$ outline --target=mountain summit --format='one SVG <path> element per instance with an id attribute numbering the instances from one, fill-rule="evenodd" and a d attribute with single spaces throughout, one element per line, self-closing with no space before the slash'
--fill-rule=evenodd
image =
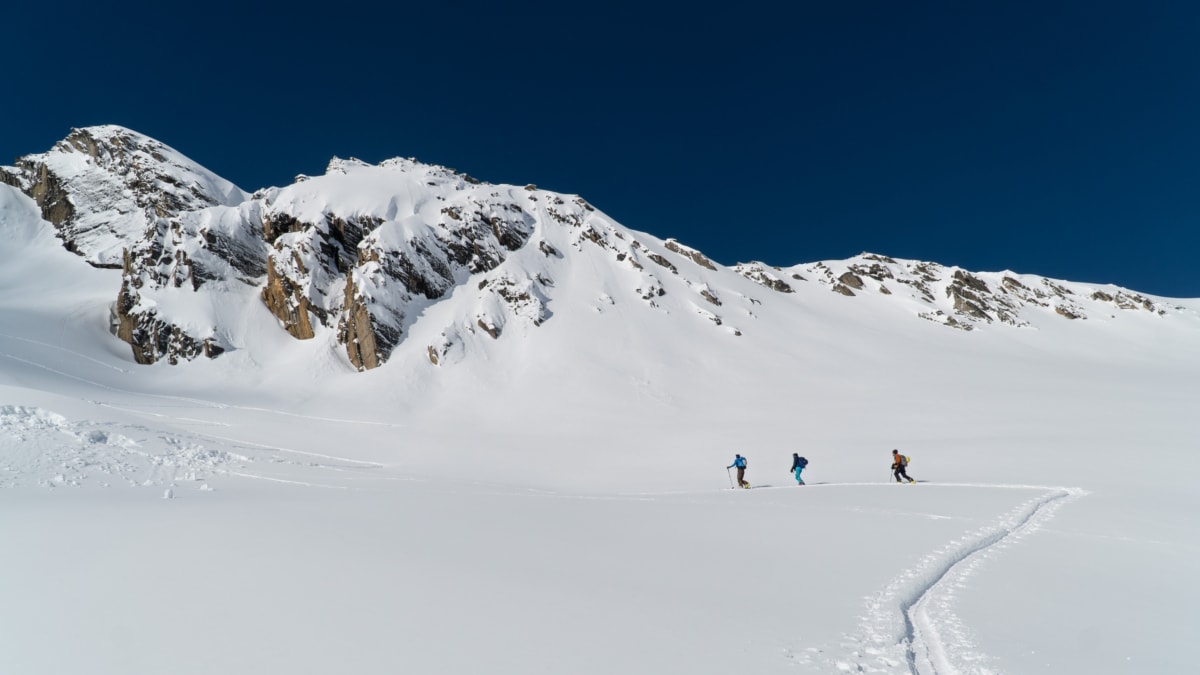
<path id="1" fill-rule="evenodd" d="M 781 268 L 754 262 L 724 267 L 693 248 L 623 227 L 580 197 L 523 186 L 488 184 L 448 168 L 397 158 L 374 165 L 351 159 L 333 159 L 323 176 L 300 176 L 290 186 L 265 188 L 249 194 L 158 141 L 115 125 L 76 129 L 47 152 L 19 158 L 13 167 L 0 167 L 0 179 L 34 200 L 65 246 L 95 266 L 122 268 L 111 311 L 113 332 L 129 344 L 138 363 L 176 362 L 256 347 L 238 326 L 249 313 L 270 312 L 280 329 L 298 340 L 323 340 L 343 351 L 347 362 L 358 370 L 376 369 L 402 348 L 419 352 L 433 365 L 446 365 L 509 335 L 537 329 L 560 314 L 585 313 L 609 316 L 611 321 L 645 321 L 648 316 L 668 317 L 715 339 L 734 339 L 755 331 L 760 317 L 772 313 L 800 316 L 813 310 L 815 293 L 860 303 L 862 312 L 899 312 L 951 328 L 969 330 L 985 326 L 1035 328 L 1050 322 L 1135 312 L 1164 318 L 1180 310 L 1166 301 L 1111 286 L 1100 287 L 1011 273 L 980 273 L 867 253 L 845 261 L 826 261 Z"/>
<path id="2" fill-rule="evenodd" d="M 74 130 L 47 152 L 18 158 L 15 167 L 0 167 L 0 180 L 17 187 L 37 201 L 47 222 L 54 224 L 65 246 L 95 265 L 120 267 L 123 249 L 145 237 L 146 229 L 160 219 L 171 219 L 209 206 L 238 204 L 248 199 L 246 193 L 164 144 L 136 132 L 118 126 L 108 125 Z"/>

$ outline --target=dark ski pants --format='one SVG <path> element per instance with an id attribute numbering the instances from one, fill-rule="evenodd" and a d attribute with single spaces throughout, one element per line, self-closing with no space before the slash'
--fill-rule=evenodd
<path id="1" fill-rule="evenodd" d="M 739 486 L 744 487 L 749 485 L 747 481 L 744 480 L 744 478 L 746 467 L 737 467 L 737 479 Z"/>
<path id="2" fill-rule="evenodd" d="M 904 466 L 895 467 L 894 475 L 896 479 L 896 482 L 902 482 L 901 479 L 902 478 L 910 482 L 916 482 L 911 478 L 909 477 Z"/>

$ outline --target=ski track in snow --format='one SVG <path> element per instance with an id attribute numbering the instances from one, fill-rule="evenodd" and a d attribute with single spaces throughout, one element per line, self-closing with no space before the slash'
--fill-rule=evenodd
<path id="1" fill-rule="evenodd" d="M 975 648 L 970 631 L 953 612 L 957 592 L 966 586 L 967 579 L 989 558 L 1044 526 L 1063 505 L 1088 494 L 1082 488 L 1024 484 L 958 483 L 918 483 L 918 489 L 963 488 L 1027 490 L 1038 494 L 992 521 L 935 550 L 887 584 L 883 590 L 869 598 L 857 632 L 835 649 L 809 648 L 803 652 L 784 650 L 791 663 L 819 668 L 820 672 L 875 673 L 887 675 L 998 675 L 999 671 L 987 666 L 990 659 Z M 528 496 L 540 497 L 607 500 L 651 500 L 655 498 L 707 494 L 712 491 L 629 492 L 616 495 L 563 495 L 546 491 L 535 491 Z M 805 484 L 804 491 L 816 488 L 875 487 L 895 489 L 890 482 L 834 482 Z M 758 485 L 752 490 L 798 490 L 795 485 Z M 741 490 L 722 488 L 722 492 L 745 492 Z M 918 514 L 939 519 L 947 516 Z"/>
<path id="2" fill-rule="evenodd" d="M 974 647 L 970 631 L 953 612 L 956 594 L 985 560 L 1043 526 L 1063 504 L 1088 494 L 1080 488 L 1025 485 L 1006 485 L 965 483 L 949 484 L 939 483 L 935 487 L 967 487 L 1038 490 L 1042 494 L 1023 503 L 994 521 L 949 543 L 924 557 L 918 564 L 903 572 L 867 601 L 858 632 L 849 636 L 841 646 L 842 657 L 818 657 L 830 650 L 812 649 L 798 662 L 822 665 L 825 671 L 850 673 L 879 673 L 890 675 L 995 675 L 999 672 L 986 665 L 989 658 Z"/>
<path id="3" fill-rule="evenodd" d="M 41 341 L 33 340 L 0 332 L 0 337 L 9 340 L 18 341 L 37 346 L 59 351 L 108 369 L 123 373 L 130 371 L 104 362 L 100 360 L 79 352 L 60 346 Z M 45 366 L 8 354 L 0 354 L 5 357 L 18 361 L 44 368 Z M 51 371 L 57 374 L 64 374 L 57 371 Z"/>
<path id="4" fill-rule="evenodd" d="M 346 486 L 321 484 L 304 481 L 293 480 L 236 471 L 228 471 L 226 474 L 240 477 L 292 485 L 297 485 L 307 487 L 312 487 L 326 489 L 350 489 Z"/>
<path id="5" fill-rule="evenodd" d="M 338 470 L 346 468 L 383 468 L 384 464 L 377 462 L 362 460 L 358 460 L 326 454 L 240 440 L 238 439 L 210 434 L 202 434 L 206 437 L 213 439 L 261 449 L 299 455 L 344 463 L 344 466 L 313 464 L 309 465 L 327 469 Z"/>
<path id="6" fill-rule="evenodd" d="M 115 482 L 140 487 L 167 488 L 164 497 L 175 498 L 177 486 L 190 484 L 202 491 L 211 491 L 210 478 L 223 476 L 323 489 L 353 489 L 343 482 L 365 477 L 399 479 L 376 473 L 384 465 L 210 435 L 169 433 L 141 426 L 74 422 L 44 409 L 0 405 L 0 488 L 36 485 L 50 489 L 98 482 L 104 488 Z M 1043 526 L 1061 506 L 1088 493 L 1079 488 L 1012 484 L 956 483 L 924 484 L 926 488 L 957 487 L 1035 491 L 1037 495 L 987 524 L 933 551 L 870 597 L 856 632 L 834 649 L 809 648 L 801 655 L 789 652 L 792 663 L 820 668 L 822 672 L 877 673 L 888 675 L 996 675 L 985 656 L 974 647 L 971 634 L 954 613 L 956 594 L 985 560 Z M 662 492 L 591 496 L 597 499 L 639 500 L 687 492 Z M 809 484 L 804 488 L 881 487 L 883 482 Z M 562 497 L 567 495 L 536 491 L 532 496 Z M 759 488 L 796 490 L 796 486 L 763 486 Z M 205 447 L 215 441 L 222 449 Z"/>

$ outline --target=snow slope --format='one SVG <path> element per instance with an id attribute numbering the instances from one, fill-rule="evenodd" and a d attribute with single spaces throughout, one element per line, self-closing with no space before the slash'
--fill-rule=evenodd
<path id="1" fill-rule="evenodd" d="M 555 275 L 544 325 L 514 324 L 497 339 L 462 329 L 459 357 L 431 364 L 425 347 L 477 317 L 453 296 L 423 309 L 387 366 L 357 374 L 327 342 L 291 340 L 264 310 L 247 309 L 235 338 L 242 347 L 213 360 L 138 367 L 107 325 L 120 271 L 90 268 L 61 247 L 29 198 L 0 185 L 0 531 L 5 541 L 0 589 L 0 672 L 29 673 L 731 673 L 1187 673 L 1197 662 L 1186 646 L 1200 624 L 1200 585 L 1194 440 L 1200 301 L 1155 299 L 1173 312 L 1090 312 L 1087 321 L 1038 321 L 1032 327 L 960 331 L 922 320 L 881 293 L 847 298 L 811 281 L 784 295 L 726 269 L 690 271 L 686 280 L 647 266 L 670 291 L 652 304 L 631 292 L 646 279 L 633 267 L 614 277 L 602 246 L 582 245 L 570 265 L 525 249 L 512 254 L 505 269 Z M 917 485 L 893 485 L 885 473 L 894 446 L 912 456 Z M 754 491 L 730 490 L 726 468 L 736 451 L 748 456 Z M 699 282 L 723 295 L 720 325 L 705 315 Z M 787 473 L 792 451 L 811 459 L 802 488 Z M 646 247 L 667 256 L 661 242 L 639 236 Z"/>

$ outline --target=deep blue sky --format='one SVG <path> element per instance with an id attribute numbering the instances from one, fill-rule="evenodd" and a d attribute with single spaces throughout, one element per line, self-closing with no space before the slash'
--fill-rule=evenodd
<path id="1" fill-rule="evenodd" d="M 581 195 L 626 226 L 693 245 L 724 264 L 758 259 L 779 266 L 873 252 L 992 272 L 1005 269 L 1077 281 L 1113 283 L 1158 295 L 1200 297 L 1200 130 L 1200 2 L 814 2 L 744 1 L 702 11 L 686 4 L 533 2 L 245 3 L 105 3 L 22 2 L 3 11 L 4 77 L 0 84 L 0 162 L 48 148 L 75 127 L 114 122 L 155 137 L 248 190 L 289 183 L 297 173 L 319 174 L 333 155 L 375 162 L 398 155 L 449 166 L 491 182 L 526 184 Z"/>

